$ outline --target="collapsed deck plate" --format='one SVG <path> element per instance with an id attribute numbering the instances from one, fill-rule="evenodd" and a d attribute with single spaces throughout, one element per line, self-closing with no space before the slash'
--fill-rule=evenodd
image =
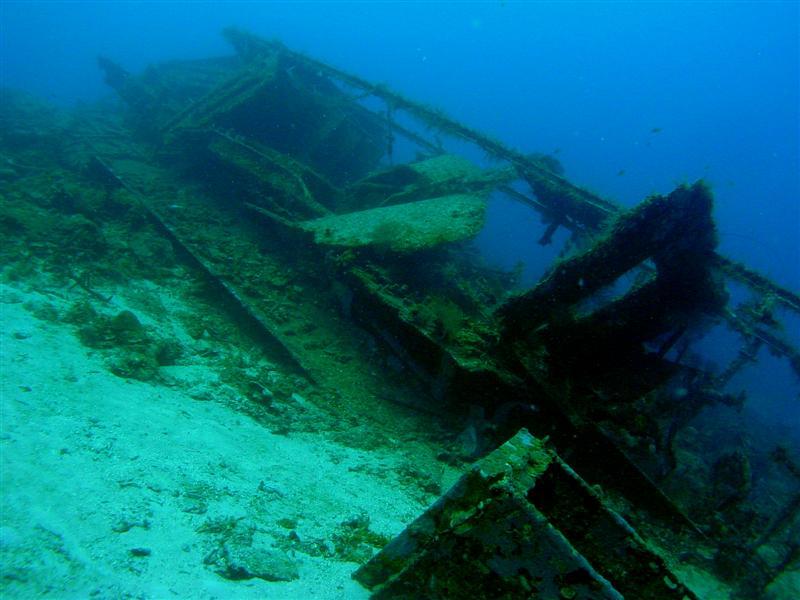
<path id="1" fill-rule="evenodd" d="M 313 233 L 316 244 L 352 248 L 367 246 L 376 246 L 399 253 L 409 253 L 447 242 L 452 242 L 470 238 L 477 234 L 483 226 L 486 204 L 483 197 L 466 194 L 456 194 L 426 200 L 366 210 L 342 215 L 328 216 L 305 222 L 300 226 L 306 231 Z"/>

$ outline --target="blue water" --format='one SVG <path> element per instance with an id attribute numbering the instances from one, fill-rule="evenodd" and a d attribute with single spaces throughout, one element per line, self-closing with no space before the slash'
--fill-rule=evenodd
<path id="1" fill-rule="evenodd" d="M 2 85 L 25 88 L 64 105 L 108 95 L 94 60 L 99 53 L 111 57 L 133 72 L 164 59 L 203 57 L 231 52 L 218 32 L 225 26 L 234 25 L 267 36 L 364 77 L 383 82 L 410 97 L 445 109 L 449 114 L 524 151 L 555 153 L 572 181 L 629 206 L 654 192 L 667 193 L 678 183 L 704 178 L 714 186 L 721 252 L 746 263 L 794 291 L 800 290 L 800 48 L 798 44 L 799 2 L 530 3 L 522 2 L 445 3 L 381 3 L 5 2 L 1 3 Z M 491 260 L 509 267 L 521 259 L 534 263 L 539 247 L 531 241 L 530 228 L 539 218 L 520 206 L 496 205 L 480 242 Z M 765 360 L 752 378 L 768 410 L 800 419 L 796 380 L 783 362 Z M 538 274 L 529 268 L 529 283 Z"/>

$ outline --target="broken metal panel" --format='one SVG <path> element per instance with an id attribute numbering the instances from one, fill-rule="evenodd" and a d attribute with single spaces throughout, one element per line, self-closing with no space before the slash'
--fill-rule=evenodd
<path id="1" fill-rule="evenodd" d="M 691 599 L 696 597 L 653 549 L 549 448 L 523 429 L 507 442 L 478 462 L 437 502 L 363 567 L 356 571 L 353 577 L 374 592 L 373 598 L 424 597 L 434 599 L 457 598 L 483 599 L 536 597 L 551 598 L 606 598 Z"/>
<path id="2" fill-rule="evenodd" d="M 486 204 L 484 198 L 461 194 L 378 208 L 340 215 L 331 215 L 301 224 L 301 228 L 314 234 L 316 244 L 346 248 L 356 248 L 368 246 L 397 253 L 409 253 L 440 244 L 474 237 L 483 226 Z"/>

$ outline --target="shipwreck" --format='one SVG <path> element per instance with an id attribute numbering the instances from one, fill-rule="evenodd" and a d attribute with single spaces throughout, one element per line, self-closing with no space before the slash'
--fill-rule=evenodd
<path id="1" fill-rule="evenodd" d="M 352 576 L 379 598 L 696 598 L 688 572 L 697 568 L 724 582 L 742 598 L 759 597 L 775 578 L 800 560 L 800 470 L 785 447 L 766 450 L 782 480 L 778 491 L 752 485 L 747 450 L 730 446 L 714 457 L 694 446 L 702 477 L 682 463 L 690 454 L 679 446 L 688 427 L 710 406 L 740 407 L 748 398 L 727 384 L 765 351 L 786 361 L 800 377 L 800 352 L 786 332 L 786 320 L 800 314 L 800 296 L 718 252 L 711 190 L 700 181 L 626 208 L 571 183 L 553 157 L 523 152 L 394 91 L 255 35 L 232 29 L 224 33 L 236 52 L 228 57 L 158 64 L 135 76 L 109 59 L 99 59 L 106 81 L 124 102 L 125 136 L 98 128 L 75 158 L 95 183 L 127 194 L 273 358 L 330 394 L 330 410 L 348 411 L 363 395 L 376 393 L 390 363 L 403 374 L 392 379 L 409 392 L 385 399 L 470 426 L 475 441 L 469 456 L 441 456 L 465 464 L 462 480 Z M 519 290 L 514 274 L 488 267 L 468 244 L 483 226 L 487 202 L 501 194 L 540 214 L 543 226 L 530 234 L 530 244 L 551 245 L 558 229 L 570 234 L 561 256 L 533 288 Z M 711 323 L 736 333 L 740 350 L 733 362 L 713 370 L 694 359 L 693 345 Z M 493 159 L 487 169 L 452 149 L 469 145 Z M 367 332 L 376 345 L 367 350 L 354 331 Z M 273 280 L 291 272 L 292 292 Z"/>

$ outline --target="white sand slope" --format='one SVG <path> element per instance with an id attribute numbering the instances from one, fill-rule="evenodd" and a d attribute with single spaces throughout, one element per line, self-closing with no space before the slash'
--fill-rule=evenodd
<path id="1" fill-rule="evenodd" d="M 204 386 L 220 397 L 235 395 L 207 365 L 173 367 L 173 387 L 120 379 L 107 371 L 100 356 L 84 349 L 69 326 L 40 320 L 33 313 L 54 299 L 3 284 L 1 309 L 2 381 L 0 448 L 2 455 L 2 525 L 0 529 L 1 595 L 8 598 L 331 598 L 363 598 L 368 594 L 349 578 L 358 563 L 342 560 L 345 545 L 362 559 L 375 549 L 354 539 L 367 534 L 393 537 L 433 499 L 398 477 L 408 457 L 388 449 L 369 452 L 339 445 L 325 431 L 274 435 L 266 427 L 222 402 L 196 400 L 186 391 Z M 295 409 L 313 412 L 313 405 Z"/>

